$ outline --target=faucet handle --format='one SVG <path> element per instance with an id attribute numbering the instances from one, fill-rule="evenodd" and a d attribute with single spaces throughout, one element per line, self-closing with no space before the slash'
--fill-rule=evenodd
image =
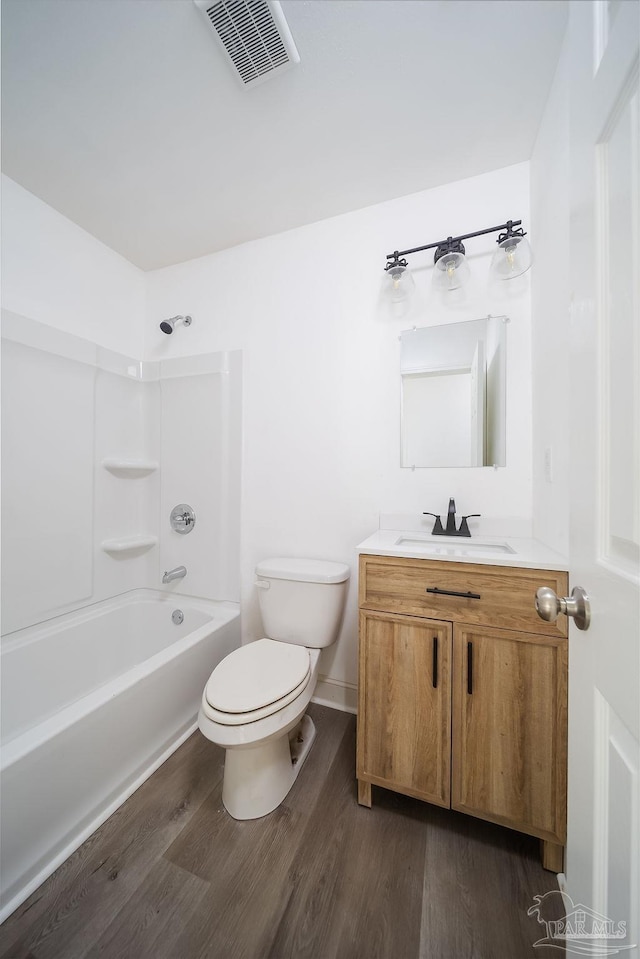
<path id="1" fill-rule="evenodd" d="M 468 514 L 462 517 L 458 533 L 458 535 L 461 535 L 470 537 L 471 535 L 468 525 L 467 520 L 474 517 L 480 517 L 482 514 Z"/>
<path id="2" fill-rule="evenodd" d="M 187 504 L 179 504 L 172 509 L 170 516 L 170 524 L 172 529 L 178 533 L 182 534 L 186 534 L 192 531 L 195 525 L 196 519 L 195 513 L 192 507 Z"/>
<path id="3" fill-rule="evenodd" d="M 435 517 L 435 521 L 432 532 L 433 535 L 443 535 L 444 531 L 441 518 L 439 514 L 428 512 L 423 512 L 423 515 L 429 515 Z"/>

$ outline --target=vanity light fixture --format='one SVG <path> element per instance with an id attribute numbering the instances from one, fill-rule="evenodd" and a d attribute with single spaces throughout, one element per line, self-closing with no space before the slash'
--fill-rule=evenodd
<path id="1" fill-rule="evenodd" d="M 465 248 L 461 240 L 449 237 L 446 242 L 438 246 L 434 255 L 435 270 L 433 276 L 433 283 L 436 288 L 441 290 L 450 291 L 457 289 L 464 285 L 470 274 L 469 268 L 465 255 Z"/>
<path id="2" fill-rule="evenodd" d="M 415 285 L 412 275 L 408 269 L 408 265 L 405 258 L 400 259 L 398 254 L 394 254 L 393 258 L 386 264 L 385 269 L 391 279 L 390 298 L 392 302 L 398 303 L 409 299 L 413 292 Z"/>
<path id="3" fill-rule="evenodd" d="M 413 282 L 405 256 L 434 248 L 434 287 L 450 292 L 461 287 L 469 276 L 469 269 L 465 254 L 465 248 L 462 241 L 479 236 L 499 232 L 498 245 L 492 260 L 491 269 L 494 276 L 500 279 L 510 279 L 523 274 L 530 268 L 532 260 L 531 250 L 520 220 L 510 220 L 497 226 L 438 241 L 421 246 L 388 254 L 385 270 L 391 278 L 393 286 L 391 299 L 397 301 L 407 298 L 410 293 Z"/>
<path id="4" fill-rule="evenodd" d="M 492 259 L 491 268 L 493 274 L 501 279 L 509 279 L 524 274 L 531 267 L 532 257 L 530 245 L 525 238 L 526 235 L 522 228 L 514 229 L 520 221 L 513 222 L 509 221 L 506 226 L 506 232 L 500 234 L 497 241 L 498 247 L 495 251 Z"/>

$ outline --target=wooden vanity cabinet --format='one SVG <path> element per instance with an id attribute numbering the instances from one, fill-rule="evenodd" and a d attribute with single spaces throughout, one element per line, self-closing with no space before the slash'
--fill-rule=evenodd
<path id="1" fill-rule="evenodd" d="M 543 841 L 543 865 L 560 872 L 566 831 L 567 642 L 565 617 L 549 624 L 536 617 L 534 595 L 539 586 L 550 585 L 560 596 L 567 593 L 567 574 L 561 572 L 363 555 L 360 559 L 359 705 L 357 755 L 358 800 L 370 806 L 372 783 L 534 835 Z"/>

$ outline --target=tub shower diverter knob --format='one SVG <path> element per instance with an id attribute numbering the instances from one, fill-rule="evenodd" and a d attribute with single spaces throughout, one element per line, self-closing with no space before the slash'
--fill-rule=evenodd
<path id="1" fill-rule="evenodd" d="M 179 504 L 172 509 L 170 516 L 170 523 L 173 530 L 181 534 L 187 534 L 194 528 L 196 519 L 194 510 L 187 504 Z"/>

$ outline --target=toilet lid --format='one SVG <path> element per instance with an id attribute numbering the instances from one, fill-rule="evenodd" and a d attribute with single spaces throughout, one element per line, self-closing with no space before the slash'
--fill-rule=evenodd
<path id="1" fill-rule="evenodd" d="M 256 711 L 278 702 L 306 683 L 310 669 L 309 652 L 305 647 L 283 643 L 264 638 L 248 644 L 233 651 L 215 668 L 205 688 L 204 698 L 213 709 L 225 713 L 243 714 Z"/>
<path id="2" fill-rule="evenodd" d="M 301 683 L 282 698 L 277 701 L 257 709 L 246 712 L 238 713 L 220 711 L 211 706 L 208 702 L 205 694 L 203 694 L 201 706 L 202 713 L 210 720 L 222 726 L 239 726 L 246 727 L 250 724 L 269 717 L 280 712 L 301 695 L 309 684 L 311 673 L 310 670 Z"/>

